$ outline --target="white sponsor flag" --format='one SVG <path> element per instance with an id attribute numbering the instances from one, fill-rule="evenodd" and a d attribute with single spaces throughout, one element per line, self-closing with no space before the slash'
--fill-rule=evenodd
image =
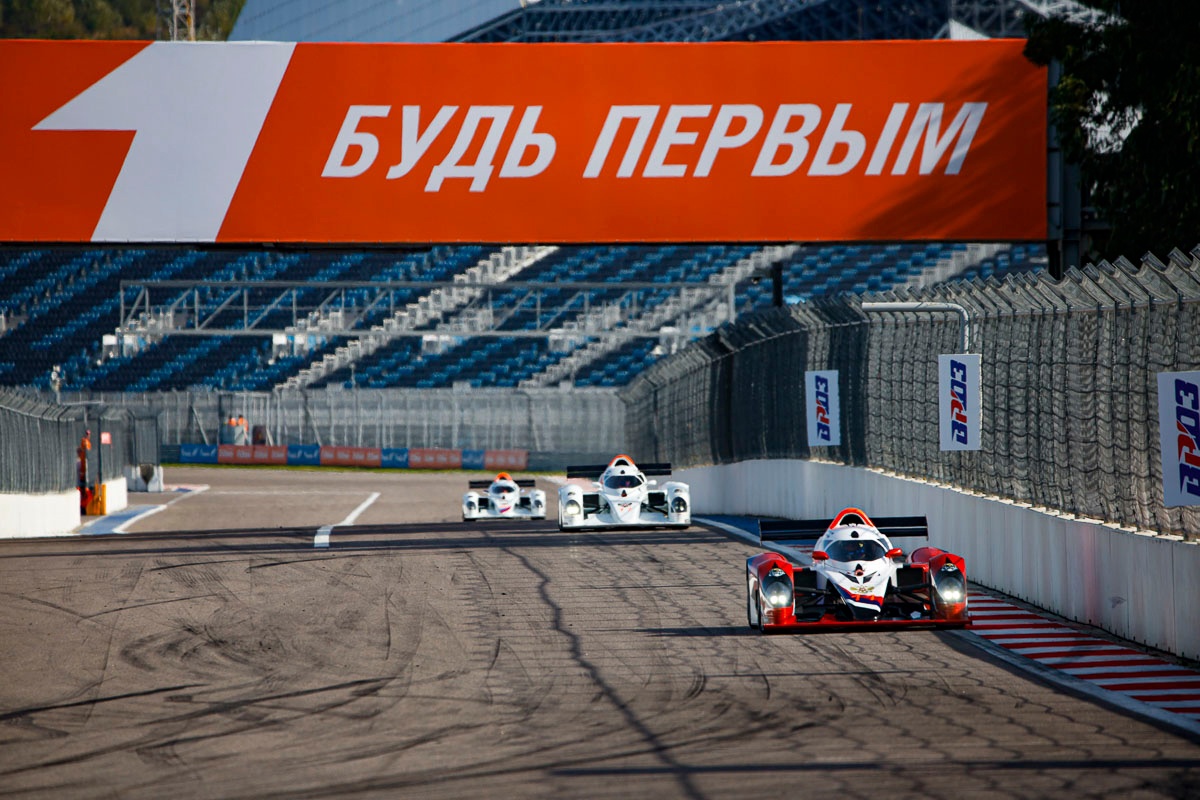
<path id="1" fill-rule="evenodd" d="M 1159 420 L 1164 502 L 1164 506 L 1200 505 L 1200 371 L 1158 373 Z"/>
<path id="2" fill-rule="evenodd" d="M 806 371 L 805 376 L 807 415 L 807 429 L 809 446 L 840 446 L 840 412 L 837 369 L 824 371 Z"/>
<path id="3" fill-rule="evenodd" d="M 940 449 L 945 451 L 980 450 L 982 399 L 980 369 L 980 355 L 976 354 L 939 355 L 939 425 Z"/>

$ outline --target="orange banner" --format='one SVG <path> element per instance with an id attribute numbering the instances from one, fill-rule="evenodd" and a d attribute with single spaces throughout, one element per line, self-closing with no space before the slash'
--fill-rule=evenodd
<path id="1" fill-rule="evenodd" d="M 227 464 L 264 464 L 287 465 L 287 446 L 241 445 L 219 445 L 218 454 L 218 463 Z"/>
<path id="2" fill-rule="evenodd" d="M 487 450 L 485 454 L 484 468 L 488 470 L 526 470 L 528 463 L 528 450 Z"/>
<path id="3" fill-rule="evenodd" d="M 457 449 L 429 448 L 410 448 L 408 452 L 408 466 L 412 469 L 459 469 L 462 465 L 462 451 Z"/>
<path id="4" fill-rule="evenodd" d="M 382 462 L 380 448 L 353 447 L 349 446 L 322 446 L 320 450 L 320 465 L 328 466 L 380 467 Z"/>
<path id="5" fill-rule="evenodd" d="M 0 241 L 457 242 L 1036 240 L 1046 236 L 1046 72 L 1024 59 L 1021 40 L 576 45 L 197 44 L 0 41 Z"/>

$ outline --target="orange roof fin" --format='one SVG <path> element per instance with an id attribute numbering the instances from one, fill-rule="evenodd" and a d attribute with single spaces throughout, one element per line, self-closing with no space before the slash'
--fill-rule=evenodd
<path id="1" fill-rule="evenodd" d="M 837 515 L 831 523 L 829 528 L 834 528 L 843 524 L 842 519 L 849 515 L 855 515 L 859 517 L 865 525 L 872 527 L 876 527 L 864 511 L 853 507 L 848 507 L 841 511 Z"/>

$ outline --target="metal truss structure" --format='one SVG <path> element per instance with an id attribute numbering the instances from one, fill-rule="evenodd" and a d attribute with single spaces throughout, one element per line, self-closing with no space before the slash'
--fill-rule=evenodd
<path id="1" fill-rule="evenodd" d="M 455 37 L 459 42 L 578 42 L 615 41 L 639 42 L 917 39 L 946 38 L 953 21 L 987 37 L 1024 36 L 1023 18 L 1029 14 L 1062 16 L 1074 20 L 1100 22 L 1103 15 L 1072 0 L 774 0 L 543 0 L 529 4 Z"/>
<path id="2" fill-rule="evenodd" d="M 686 294 L 723 307 L 723 318 L 734 319 L 734 284 L 642 282 L 536 282 L 506 281 L 502 283 L 436 282 L 191 281 L 187 280 L 121 281 L 121 325 L 116 331 L 118 343 L 129 338 L 153 340 L 166 336 L 303 336 L 368 338 L 384 341 L 400 337 L 424 337 L 440 334 L 464 336 L 531 338 L 574 337 L 589 333 L 587 327 L 563 322 L 574 318 L 595 320 L 597 331 L 620 338 L 659 338 L 659 332 L 616 325 L 652 306 L 651 295 L 668 291 L 673 295 Z M 534 315 L 534 327 L 503 327 L 517 315 Z M 366 324 L 379 318 L 396 321 L 391 324 Z"/>
<path id="3" fill-rule="evenodd" d="M 173 41 L 195 41 L 196 37 L 195 28 L 195 0 L 156 0 L 158 38 Z"/>

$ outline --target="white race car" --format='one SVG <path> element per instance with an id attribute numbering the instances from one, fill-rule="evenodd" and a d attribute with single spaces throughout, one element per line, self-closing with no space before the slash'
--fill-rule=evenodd
<path id="1" fill-rule="evenodd" d="M 686 483 L 668 481 L 659 486 L 656 480 L 648 480 L 648 476 L 670 476 L 672 467 L 667 463 L 647 464 L 639 468 L 628 455 L 618 455 L 608 465 L 572 466 L 567 469 L 568 484 L 559 487 L 559 530 L 586 529 L 671 527 L 687 528 L 691 521 L 690 489 Z M 587 479 L 591 485 L 571 484 L 572 479 Z"/>
<path id="2" fill-rule="evenodd" d="M 889 536 L 927 538 L 928 528 L 925 516 L 870 519 L 860 508 L 846 508 L 829 523 L 822 520 L 760 520 L 760 541 L 812 542 L 811 566 L 795 565 L 778 552 L 763 553 L 747 559 L 747 613 L 750 626 L 765 632 L 796 632 L 914 627 L 963 627 L 969 625 L 967 576 L 963 557 L 929 546 L 919 547 L 906 556 L 900 548 L 894 546 Z"/>
<path id="3" fill-rule="evenodd" d="M 546 492 L 536 488 L 534 479 L 514 479 L 506 472 L 499 472 L 494 480 L 473 480 L 469 482 L 469 491 L 464 494 L 462 504 L 463 520 L 520 518 L 540 520 L 546 517 Z"/>

